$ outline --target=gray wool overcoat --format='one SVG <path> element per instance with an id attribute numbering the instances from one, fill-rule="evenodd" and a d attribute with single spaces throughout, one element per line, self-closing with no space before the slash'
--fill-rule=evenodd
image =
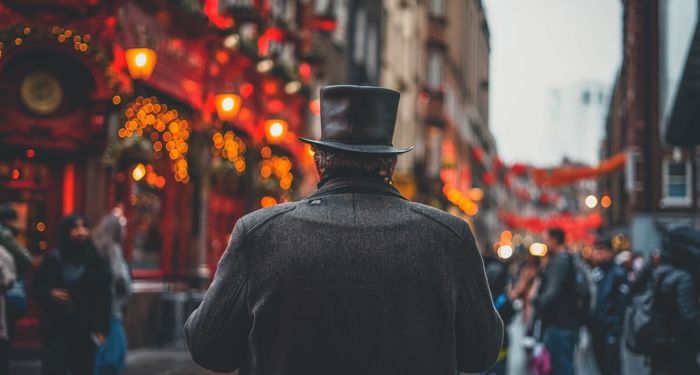
<path id="1" fill-rule="evenodd" d="M 406 200 L 390 185 L 379 179 L 356 177 L 340 177 L 326 182 L 309 198 L 256 211 L 240 219 L 235 226 L 227 249 L 219 263 L 213 282 L 200 306 L 189 318 L 185 326 L 187 341 L 193 360 L 203 367 L 218 372 L 229 372 L 240 368 L 240 374 L 271 375 L 343 375 L 416 374 L 435 375 L 477 372 L 490 368 L 497 358 L 503 340 L 503 324 L 494 307 L 488 287 L 482 260 L 469 227 L 464 221 L 436 209 Z"/>

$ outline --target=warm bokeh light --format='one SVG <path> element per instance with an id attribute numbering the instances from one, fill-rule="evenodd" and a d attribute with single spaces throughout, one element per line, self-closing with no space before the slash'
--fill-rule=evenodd
<path id="1" fill-rule="evenodd" d="M 476 187 L 475 187 L 468 190 L 467 195 L 471 200 L 476 201 L 481 201 L 484 197 L 484 193 L 483 189 Z"/>
<path id="2" fill-rule="evenodd" d="M 535 243 L 530 244 L 529 251 L 531 255 L 541 257 L 546 255 L 548 250 L 547 246 L 543 243 L 535 242 Z"/>
<path id="3" fill-rule="evenodd" d="M 320 103 L 320 99 L 316 98 L 318 99 L 311 100 L 309 103 L 309 109 L 314 115 L 319 116 L 320 116 L 320 112 L 321 108 Z"/>
<path id="4" fill-rule="evenodd" d="M 274 66 L 274 65 L 273 61 L 269 59 L 264 59 L 266 60 L 263 60 L 258 63 L 256 69 L 257 67 L 258 72 L 263 73 L 269 72 Z"/>
<path id="5" fill-rule="evenodd" d="M 46 228 L 45 223 L 43 222 L 39 222 L 36 224 L 36 228 L 38 232 L 44 232 Z"/>
<path id="6" fill-rule="evenodd" d="M 231 93 L 222 93 L 215 96 L 216 109 L 219 120 L 226 121 L 235 119 L 241 107 L 241 99 L 239 95 Z"/>
<path id="7" fill-rule="evenodd" d="M 505 259 L 509 259 L 513 254 L 513 250 L 512 246 L 508 245 L 501 245 L 497 250 L 497 254 L 500 258 Z"/>
<path id="8" fill-rule="evenodd" d="M 157 59 L 157 53 L 153 50 L 149 48 L 130 48 L 125 51 L 125 55 L 128 69 L 131 77 L 134 79 L 148 79 L 154 71 Z"/>
<path id="9" fill-rule="evenodd" d="M 509 244 L 512 242 L 513 236 L 512 232 L 506 230 L 502 232 L 500 236 L 500 242 L 504 244 Z"/>
<path id="10" fill-rule="evenodd" d="M 609 208 L 612 204 L 612 200 L 610 196 L 608 195 L 604 195 L 601 199 L 600 201 L 601 207 L 605 208 Z"/>
<path id="11" fill-rule="evenodd" d="M 285 86 L 285 92 L 290 95 L 299 92 L 302 86 L 300 82 L 298 81 L 289 81 Z"/>
<path id="12" fill-rule="evenodd" d="M 34 158 L 36 154 L 35 150 L 31 148 L 30 148 L 26 150 L 26 157 L 32 159 L 30 158 Z"/>
<path id="13" fill-rule="evenodd" d="M 260 202 L 261 207 L 266 208 L 277 204 L 277 200 L 273 197 L 269 196 L 263 196 Z"/>
<path id="14" fill-rule="evenodd" d="M 139 181 L 143 179 L 146 174 L 146 167 L 142 164 L 140 163 L 136 165 L 132 171 L 132 177 L 135 181 Z"/>
<path id="15" fill-rule="evenodd" d="M 598 203 L 598 200 L 596 196 L 592 195 L 589 195 L 585 198 L 584 203 L 588 208 L 592 209 L 596 207 Z"/>
<path id="16" fill-rule="evenodd" d="M 265 130 L 267 138 L 269 142 L 276 142 L 282 139 L 286 136 L 288 125 L 285 120 L 277 119 L 273 119 L 265 121 Z"/>

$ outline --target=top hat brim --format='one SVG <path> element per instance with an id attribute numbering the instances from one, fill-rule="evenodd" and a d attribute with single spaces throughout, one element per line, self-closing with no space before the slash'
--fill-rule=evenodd
<path id="1" fill-rule="evenodd" d="M 398 148 L 388 145 L 378 145 L 356 144 L 350 144 L 336 141 L 316 140 L 300 137 L 299 140 L 305 143 L 316 146 L 339 150 L 348 152 L 372 154 L 402 154 L 412 150 L 414 147 L 402 148 Z"/>

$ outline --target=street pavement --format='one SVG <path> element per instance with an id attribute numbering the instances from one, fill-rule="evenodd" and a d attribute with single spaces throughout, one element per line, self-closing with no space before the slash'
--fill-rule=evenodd
<path id="1" fill-rule="evenodd" d="M 209 375 L 214 373 L 201 369 L 191 361 L 189 354 L 181 350 L 176 350 L 168 349 L 164 350 L 158 349 L 138 349 L 130 351 L 128 358 L 127 367 L 123 375 Z M 11 374 L 16 375 L 40 375 L 40 360 L 23 360 L 21 361 L 13 361 L 11 367 Z"/>
<path id="2" fill-rule="evenodd" d="M 192 362 L 188 353 L 182 349 L 136 349 L 130 351 L 125 375 L 209 375 L 214 374 L 200 368 Z M 509 352 L 508 375 L 527 375 L 525 352 L 521 349 L 525 330 L 519 315 L 513 319 L 509 329 L 511 344 Z M 587 336 L 584 332 L 579 344 L 576 357 L 577 374 L 584 375 L 597 375 L 598 373 Z M 645 375 L 649 372 L 645 367 L 642 359 L 623 351 L 623 375 Z M 23 360 L 21 361 L 13 361 L 11 374 L 16 375 L 40 375 L 40 360 Z"/>

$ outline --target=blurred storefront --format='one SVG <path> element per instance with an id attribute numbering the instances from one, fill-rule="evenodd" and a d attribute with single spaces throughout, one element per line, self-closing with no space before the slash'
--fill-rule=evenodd
<path id="1" fill-rule="evenodd" d="M 306 130 L 309 110 L 308 89 L 312 66 L 305 60 L 310 53 L 312 34 L 334 20 L 319 14 L 307 2 L 287 1 L 67 1 L 8 1 L 0 6 L 0 197 L 0 202 L 10 202 L 20 211 L 20 237 L 39 262 L 42 255 L 56 244 L 56 227 L 63 214 L 83 212 L 93 224 L 115 204 L 124 204 L 128 225 L 125 253 L 132 266 L 136 293 L 126 318 L 132 345 L 155 344 L 168 328 L 152 326 L 163 319 L 153 316 L 156 310 L 175 318 L 183 314 L 163 311 L 163 300 L 175 301 L 191 286 L 206 286 L 226 245 L 234 221 L 253 209 L 306 195 L 315 182 L 309 150 L 294 140 Z M 36 310 L 20 322 L 20 346 L 36 346 Z"/>

